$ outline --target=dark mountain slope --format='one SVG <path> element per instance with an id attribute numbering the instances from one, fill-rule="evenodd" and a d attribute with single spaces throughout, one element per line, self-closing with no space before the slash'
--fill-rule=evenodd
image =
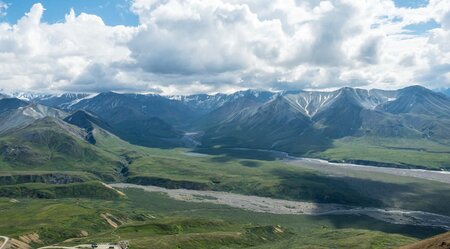
<path id="1" fill-rule="evenodd" d="M 156 117 L 151 117 L 143 119 L 139 120 L 125 120 L 121 122 L 117 123 L 113 123 L 114 128 L 117 132 L 116 134 L 121 138 L 132 143 L 139 145 L 151 147 L 167 148 L 174 147 L 179 147 L 183 146 L 182 138 L 184 133 L 176 129 L 172 126 L 166 122 Z"/>
<path id="2" fill-rule="evenodd" d="M 448 143 L 450 139 L 450 122 L 447 118 L 450 108 L 449 98 L 424 88 L 415 86 L 396 91 L 368 90 L 348 88 L 343 88 L 333 92 L 308 92 L 286 93 L 281 95 L 275 100 L 263 103 L 253 102 L 247 99 L 228 103 L 210 114 L 209 117 L 215 117 L 206 120 L 208 125 L 202 141 L 204 146 L 223 145 L 228 146 L 273 149 L 299 154 L 326 149 L 331 145 L 333 140 L 348 137 L 374 136 L 392 138 L 430 139 L 442 143 Z"/>
<path id="3" fill-rule="evenodd" d="M 274 98 L 277 94 L 271 92 L 257 91 L 248 90 L 246 91 L 241 91 L 230 95 L 226 98 L 219 97 L 221 102 L 217 109 L 213 109 L 208 113 L 198 118 L 198 120 L 192 122 L 189 126 L 189 128 L 194 129 L 198 129 L 202 130 L 215 125 L 229 121 L 238 116 L 243 112 L 260 106 L 266 103 Z"/>
<path id="4" fill-rule="evenodd" d="M 79 110 L 64 119 L 66 122 L 76 126 L 82 129 L 86 132 L 86 136 L 85 138 L 89 143 L 93 144 L 97 143 L 93 133 L 94 128 L 98 127 L 107 131 L 113 131 L 113 128 L 109 126 L 109 125 L 98 118 L 84 111 L 80 110 Z"/>
<path id="5" fill-rule="evenodd" d="M 127 94 L 120 94 L 112 92 L 106 92 L 89 99 L 85 99 L 70 107 L 73 110 L 83 109 L 95 114 L 111 124 L 122 121 L 125 119 L 144 119 L 150 117 L 157 117 L 169 123 L 174 124 L 185 121 L 195 116 L 195 112 L 181 102 L 169 99 L 165 97 L 157 95 Z"/>
<path id="6" fill-rule="evenodd" d="M 230 95 L 218 93 L 214 95 L 202 94 L 198 94 L 186 96 L 170 96 L 169 98 L 173 100 L 179 101 L 183 103 L 192 109 L 197 111 L 199 114 L 203 115 L 215 110 L 220 107 L 225 103 L 229 101 Z"/>
<path id="7" fill-rule="evenodd" d="M 15 110 L 21 107 L 27 106 L 29 103 L 25 101 L 15 98 L 2 98 L 4 99 L 0 99 L 0 113 L 7 112 L 5 111 Z"/>
<path id="8" fill-rule="evenodd" d="M 441 93 L 437 93 L 423 87 L 419 86 L 411 86 L 398 91 L 398 96 L 396 100 L 388 102 L 380 106 L 378 109 L 387 112 L 394 114 L 420 114 L 424 115 L 433 116 L 437 118 L 441 117 L 450 118 L 450 98 Z"/>
<path id="9" fill-rule="evenodd" d="M 244 99 L 259 103 L 264 103 L 268 101 L 278 94 L 276 93 L 266 91 L 250 90 L 246 90 L 244 91 L 239 91 L 235 93 L 231 94 L 221 94 L 221 93 L 213 95 L 201 94 L 186 96 L 172 96 L 171 98 L 181 101 L 192 109 L 199 113 L 203 115 L 213 112 L 226 104 Z"/>
<path id="10" fill-rule="evenodd" d="M 419 86 L 413 86 L 399 90 L 396 100 L 388 102 L 378 107 L 377 109 L 394 115 L 400 121 L 403 126 L 415 131 L 419 136 L 443 143 L 450 143 L 450 98 L 444 95 Z"/>
<path id="11" fill-rule="evenodd" d="M 280 97 L 266 103 L 262 106 L 244 109 L 239 114 L 224 122 L 207 130 L 203 139 L 203 144 L 209 146 L 217 144 L 228 147 L 247 147 L 263 149 L 271 149 L 287 151 L 291 152 L 304 153 L 313 148 L 323 148 L 328 146 L 329 140 L 322 136 L 318 132 L 312 125 L 310 118 L 301 113 L 284 98 Z M 315 139 L 320 137 L 322 139 Z"/>
<path id="12" fill-rule="evenodd" d="M 391 114 L 380 111 L 363 109 L 360 113 L 361 126 L 359 128 L 355 136 L 359 137 L 364 136 L 369 136 L 401 138 L 421 138 L 422 134 L 414 128 L 408 126 L 403 117 L 396 115 Z"/>
<path id="13" fill-rule="evenodd" d="M 161 96 L 155 95 L 121 94 L 109 92 L 107 93 L 102 93 L 93 98 L 85 99 L 74 105 L 70 108 L 85 110 L 94 114 L 105 122 L 109 124 L 115 134 L 123 139 L 135 144 L 153 147 L 167 147 L 182 146 L 181 138 L 184 133 L 174 128 L 173 124 L 179 124 L 191 119 L 196 116 L 195 112 L 178 101 L 171 100 Z"/>
<path id="14" fill-rule="evenodd" d="M 361 101 L 363 99 L 358 91 L 346 88 L 335 92 L 323 93 L 302 92 L 280 96 L 273 100 L 262 104 L 253 101 L 251 105 L 246 103 L 234 108 L 228 108 L 226 114 L 215 120 L 222 120 L 206 131 L 203 141 L 204 145 L 218 144 L 229 146 L 277 149 L 290 152 L 303 153 L 317 149 L 326 149 L 330 144 L 332 139 L 352 135 L 357 132 L 362 123 L 361 113 L 366 103 Z M 224 105 L 218 112 L 228 106 Z M 246 109 L 242 106 L 251 106 Z"/>
<path id="15" fill-rule="evenodd" d="M 333 101 L 325 108 L 312 117 L 312 119 L 315 123 L 315 125 L 321 129 L 325 136 L 332 138 L 337 138 L 354 135 L 361 126 L 362 122 L 361 113 L 364 108 L 362 99 L 358 93 L 358 92 L 350 88 L 344 88 L 339 91 Z"/>

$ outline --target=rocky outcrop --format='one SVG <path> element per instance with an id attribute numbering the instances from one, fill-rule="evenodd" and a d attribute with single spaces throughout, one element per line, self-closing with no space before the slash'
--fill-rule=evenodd
<path id="1" fill-rule="evenodd" d="M 31 158 L 36 158 L 36 156 L 29 147 L 20 145 L 16 145 L 4 144 L 0 146 L 0 155 L 5 161 L 10 162 L 20 161 L 21 162 L 25 162 Z"/>

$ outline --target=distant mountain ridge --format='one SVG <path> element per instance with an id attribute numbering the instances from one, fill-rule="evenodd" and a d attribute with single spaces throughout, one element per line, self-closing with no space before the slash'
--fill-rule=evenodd
<path id="1" fill-rule="evenodd" d="M 241 147 L 278 150 L 297 155 L 304 155 L 324 151 L 333 147 L 336 139 L 369 137 L 392 138 L 425 139 L 441 144 L 450 146 L 450 97 L 420 86 L 412 86 L 397 90 L 368 90 L 346 87 L 333 91 L 295 91 L 277 92 L 250 90 L 228 94 L 177 96 L 164 96 L 153 94 L 123 94 L 112 92 L 96 94 L 22 95 L 22 99 L 5 97 L 0 100 L 0 131 L 6 131 L 15 125 L 26 125 L 34 120 L 48 116 L 66 121 L 85 130 L 90 143 L 95 144 L 95 138 L 89 133 L 95 125 L 106 130 L 129 142 L 139 145 L 164 148 L 185 146 L 187 142 L 204 147 Z M 200 135 L 195 136 L 196 141 L 192 143 L 192 137 L 185 137 L 193 132 Z"/>
<path id="2" fill-rule="evenodd" d="M 251 107 L 244 105 L 233 109 L 219 121 L 213 117 L 202 141 L 210 146 L 219 145 L 230 147 L 248 147 L 281 150 L 296 154 L 303 154 L 315 151 L 328 149 L 332 140 L 347 137 L 359 137 L 364 136 L 425 138 L 447 144 L 450 139 L 450 115 L 450 98 L 419 86 L 414 86 L 395 91 L 367 90 L 344 88 L 331 92 L 304 92 L 283 94 L 265 103 Z"/>
<path id="3" fill-rule="evenodd" d="M 373 96 L 377 95 L 394 96 L 402 89 L 417 88 L 428 89 L 419 85 L 414 85 L 397 90 L 367 89 L 345 87 L 340 88 L 333 91 L 322 91 L 298 90 L 280 91 L 258 90 L 251 89 L 243 90 L 228 94 L 224 93 L 208 94 L 204 93 L 187 95 L 162 95 L 150 93 L 122 93 L 111 91 L 107 92 L 89 93 L 80 92 L 51 94 L 43 92 L 44 93 L 22 92 L 0 92 L 0 99 L 7 98 L 16 98 L 25 101 L 39 103 L 52 100 L 60 100 L 47 105 L 62 104 L 67 104 L 74 101 L 78 102 L 81 100 L 95 97 L 100 94 L 113 93 L 124 95 L 153 96 L 158 96 L 172 100 L 174 100 L 202 108 L 202 106 L 208 106 L 208 109 L 214 109 L 219 107 L 228 101 L 239 97 L 264 95 L 268 96 L 306 94 L 324 94 L 337 92 L 343 89 L 351 89 L 362 92 L 369 92 L 369 94 Z M 432 91 L 446 95 L 450 95 L 450 88 L 439 88 Z"/>

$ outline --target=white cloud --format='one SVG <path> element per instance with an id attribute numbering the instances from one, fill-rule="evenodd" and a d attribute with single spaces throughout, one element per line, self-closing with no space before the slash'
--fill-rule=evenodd
<path id="1" fill-rule="evenodd" d="M 66 16 L 65 22 L 53 24 L 42 23 L 41 19 L 45 8 L 40 4 L 35 4 L 28 13 L 13 25 L 2 23 L 0 27 L 0 72 L 3 76 L 0 80 L 0 84 L 3 89 L 30 90 L 63 90 L 67 88 L 73 88 L 74 81 L 92 64 L 104 63 L 108 65 L 117 62 L 126 63 L 129 59 L 129 51 L 126 44 L 134 32 L 133 28 L 120 26 L 112 27 L 106 26 L 100 18 L 94 15 L 82 14 L 76 16 L 73 11 Z M 105 90 L 110 82 L 102 82 Z M 87 90 L 81 87 L 80 91 Z"/>
<path id="2" fill-rule="evenodd" d="M 134 0 L 131 10 L 139 16 L 140 25 L 136 27 L 106 26 L 100 17 L 83 13 L 78 15 L 73 12 L 68 13 L 64 22 L 52 24 L 42 23 L 41 18 L 45 7 L 36 3 L 27 15 L 14 24 L 0 23 L 0 88 L 21 90 L 92 91 L 117 90 L 132 91 L 160 91 L 168 94 L 179 93 L 230 91 L 245 88 L 331 88 L 345 86 L 395 88 L 417 83 L 432 87 L 450 86 L 449 68 L 450 54 L 450 3 L 446 0 L 431 0 L 427 6 L 418 8 L 397 8 L 391 0 L 331 0 L 327 1 L 305 0 Z M 405 26 L 423 23 L 431 20 L 435 21 L 442 26 L 419 35 L 408 33 Z"/>
<path id="3" fill-rule="evenodd" d="M 7 12 L 8 6 L 7 4 L 1 1 L 0 2 L 0 18 L 6 16 Z"/>

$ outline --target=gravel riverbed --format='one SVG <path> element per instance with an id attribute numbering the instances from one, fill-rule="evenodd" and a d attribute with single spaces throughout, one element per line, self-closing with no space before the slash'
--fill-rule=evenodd
<path id="1" fill-rule="evenodd" d="M 421 226 L 440 227 L 450 231 L 450 217 L 436 214 L 419 211 L 397 210 L 362 207 L 349 206 L 337 204 L 318 203 L 284 200 L 265 197 L 244 195 L 225 192 L 211 191 L 204 191 L 181 189 L 168 189 L 159 187 L 138 185 L 121 183 L 111 184 L 112 187 L 124 189 L 125 188 L 135 188 L 150 192 L 166 193 L 172 199 L 183 201 L 202 203 L 209 203 L 229 206 L 255 212 L 278 214 L 305 215 L 365 215 L 383 221 L 395 224 L 416 225 Z"/>

